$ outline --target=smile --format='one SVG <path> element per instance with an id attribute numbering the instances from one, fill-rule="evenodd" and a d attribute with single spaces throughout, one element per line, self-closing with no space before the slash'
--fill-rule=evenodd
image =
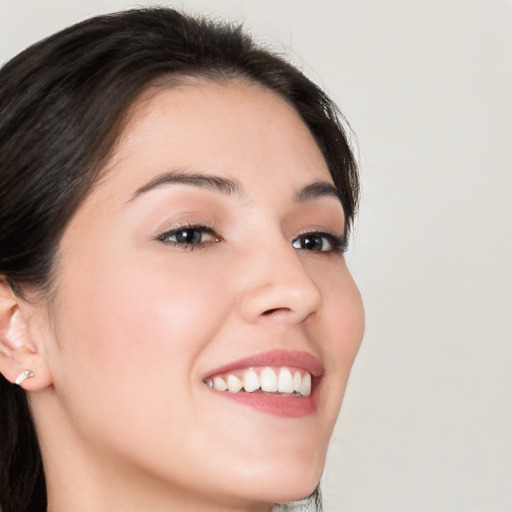
<path id="1" fill-rule="evenodd" d="M 221 367 L 212 370 L 202 378 L 202 382 L 213 394 L 241 405 L 250 407 L 264 413 L 285 418 L 301 418 L 307 416 L 314 415 L 318 409 L 323 381 L 324 368 L 319 359 L 309 353 L 279 349 L 257 354 L 231 362 Z"/>
<path id="2" fill-rule="evenodd" d="M 252 368 L 219 374 L 206 378 L 203 382 L 209 387 L 219 391 L 225 391 L 231 393 L 237 393 L 244 392 L 248 393 L 263 392 L 286 396 L 311 396 L 312 380 L 311 373 L 302 369 L 287 367 L 265 367 L 263 368 Z"/>

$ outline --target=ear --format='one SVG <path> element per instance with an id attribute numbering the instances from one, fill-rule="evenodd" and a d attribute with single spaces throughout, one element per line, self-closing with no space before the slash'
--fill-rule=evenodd
<path id="1" fill-rule="evenodd" d="M 19 384 L 27 391 L 35 391 L 43 389 L 52 384 L 51 374 L 44 357 L 44 350 L 42 341 L 37 334 L 41 330 L 34 328 L 34 310 L 35 306 L 17 296 L 4 278 L 0 275 L 0 371 L 12 384 L 26 370 L 30 370 L 35 376 Z"/>

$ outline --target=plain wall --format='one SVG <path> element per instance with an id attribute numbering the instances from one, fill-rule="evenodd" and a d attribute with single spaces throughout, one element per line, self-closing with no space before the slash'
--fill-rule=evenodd
<path id="1" fill-rule="evenodd" d="M 363 200 L 348 261 L 362 292 L 367 312 L 367 333 L 353 371 L 339 422 L 334 434 L 323 483 L 326 512 L 512 512 L 512 242 L 510 200 L 512 190 L 512 3 L 508 1 L 420 1 L 190 0 L 172 5 L 242 20 L 258 38 L 284 50 L 330 93 L 344 111 L 358 137 L 362 175 Z M 116 0 L 0 0 L 0 63 L 43 36 L 90 15 L 151 3 Z"/>

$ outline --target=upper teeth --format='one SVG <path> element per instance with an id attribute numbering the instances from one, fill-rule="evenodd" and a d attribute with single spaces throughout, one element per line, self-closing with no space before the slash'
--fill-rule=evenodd
<path id="1" fill-rule="evenodd" d="M 291 394 L 296 393 L 305 396 L 311 395 L 311 386 L 312 378 L 310 373 L 286 367 L 278 368 L 266 367 L 262 369 L 252 368 L 234 373 L 229 373 L 208 378 L 204 380 L 205 384 L 219 391 L 228 391 L 232 393 L 239 393 L 242 389 L 246 392 L 253 392 L 259 389 L 266 392 L 275 392 Z"/>

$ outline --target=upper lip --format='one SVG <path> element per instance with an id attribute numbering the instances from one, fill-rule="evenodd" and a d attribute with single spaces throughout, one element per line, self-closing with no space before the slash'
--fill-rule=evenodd
<path id="1" fill-rule="evenodd" d="M 300 368 L 306 370 L 314 377 L 320 377 L 323 373 L 323 366 L 319 359 L 308 352 L 298 351 L 293 351 L 282 349 L 276 349 L 251 355 L 231 362 L 210 371 L 205 375 L 205 378 L 218 374 L 227 373 L 234 370 L 255 367 L 261 367 L 270 366 L 275 367 L 286 366 Z"/>

